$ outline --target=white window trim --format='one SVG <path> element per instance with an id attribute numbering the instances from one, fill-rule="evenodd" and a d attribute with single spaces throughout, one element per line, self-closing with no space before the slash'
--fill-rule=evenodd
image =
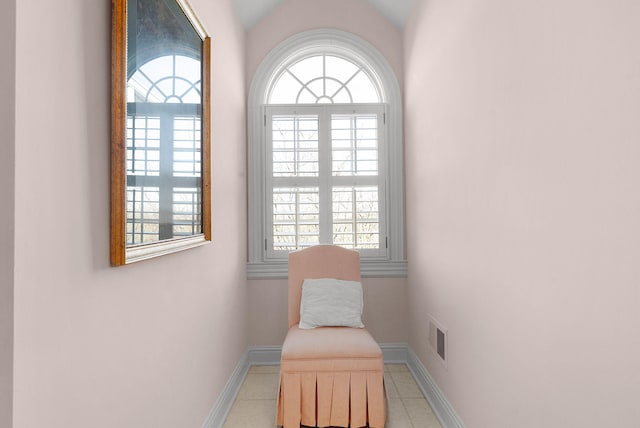
<path id="1" fill-rule="evenodd" d="M 282 67 L 297 59 L 317 53 L 335 52 L 352 57 L 357 62 L 367 65 L 382 92 L 383 102 L 387 104 L 387 122 L 385 139 L 388 143 L 387 205 L 388 255 L 385 259 L 361 259 L 362 277 L 407 277 L 407 262 L 405 258 L 404 225 L 404 193 L 402 107 L 400 86 L 393 70 L 385 58 L 368 42 L 350 33 L 332 29 L 322 29 L 304 32 L 289 38 L 272 50 L 257 69 L 250 88 L 248 103 L 248 235 L 249 241 L 247 275 L 248 279 L 287 278 L 288 272 L 286 260 L 267 260 L 264 244 L 265 231 L 264 216 L 266 210 L 263 178 L 265 169 L 266 147 L 264 129 L 264 106 L 267 101 L 267 93 Z"/>

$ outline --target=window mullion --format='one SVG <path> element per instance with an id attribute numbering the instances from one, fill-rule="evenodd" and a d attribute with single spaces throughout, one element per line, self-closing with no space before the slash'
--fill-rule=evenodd
<path id="1" fill-rule="evenodd" d="M 332 147 L 331 140 L 331 129 L 330 112 L 327 107 L 322 107 L 319 113 L 319 157 L 320 163 L 319 167 L 320 171 L 319 190 L 320 212 L 320 243 L 327 244 L 333 244 L 332 202 L 332 197 L 331 178 L 332 173 L 331 162 L 331 151 Z"/>
<path id="2" fill-rule="evenodd" d="M 263 167 L 265 172 L 263 186 L 264 195 L 263 200 L 265 217 L 263 222 L 265 246 L 264 247 L 266 257 L 272 256 L 273 248 L 273 194 L 274 190 L 273 169 L 273 144 L 272 137 L 273 129 L 272 125 L 273 111 L 268 107 L 263 108 L 265 130 L 264 131 L 266 147 L 263 147 Z"/>
<path id="3" fill-rule="evenodd" d="M 389 217 L 389 212 L 387 204 L 388 165 L 388 159 L 386 135 L 386 124 L 384 118 L 385 112 L 383 107 L 379 107 L 377 114 L 377 121 L 378 161 L 378 178 L 379 222 L 379 254 L 389 256 L 388 243 L 388 231 L 387 220 Z"/>
<path id="4" fill-rule="evenodd" d="M 174 135 L 174 115 L 167 113 L 162 113 L 160 121 L 160 174 L 162 183 L 159 187 L 159 239 L 162 240 L 173 238 L 173 232 L 172 228 L 173 222 L 173 194 L 174 190 L 173 175 L 173 159 L 174 149 L 173 145 Z"/>

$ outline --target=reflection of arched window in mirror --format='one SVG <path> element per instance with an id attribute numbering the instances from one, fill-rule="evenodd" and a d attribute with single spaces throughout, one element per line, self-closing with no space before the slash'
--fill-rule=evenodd
<path id="1" fill-rule="evenodd" d="M 141 65 L 127 81 L 127 218 L 126 241 L 129 246 L 201 233 L 201 187 L 195 179 L 200 178 L 201 166 L 200 92 L 201 74 L 200 61 L 183 55 L 167 55 L 149 61 Z"/>
<path id="2" fill-rule="evenodd" d="M 115 266 L 196 246 L 210 240 L 209 115 L 209 37 L 185 0 L 115 0 L 114 4 L 113 83 L 112 176 L 111 260 Z"/>

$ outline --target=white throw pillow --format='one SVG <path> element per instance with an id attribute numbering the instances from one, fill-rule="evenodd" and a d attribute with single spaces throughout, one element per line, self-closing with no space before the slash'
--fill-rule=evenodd
<path id="1" fill-rule="evenodd" d="M 299 329 L 310 329 L 325 326 L 341 326 L 357 328 L 365 327 L 361 320 L 363 305 L 363 295 L 361 282 L 332 279 L 305 279 L 303 283 L 300 310 L 300 318 Z"/>

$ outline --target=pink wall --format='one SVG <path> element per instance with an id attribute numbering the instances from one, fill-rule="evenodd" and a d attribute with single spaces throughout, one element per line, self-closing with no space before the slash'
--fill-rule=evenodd
<path id="1" fill-rule="evenodd" d="M 402 86 L 403 67 L 402 34 L 394 25 L 380 14 L 377 9 L 369 4 L 367 0 L 324 0 L 320 1 L 304 0 L 284 0 L 250 30 L 247 35 L 247 85 L 249 86 L 257 68 L 268 53 L 281 42 L 293 35 L 308 30 L 320 28 L 332 28 L 350 32 L 356 34 L 376 47 L 386 58 L 394 70 Z"/>
<path id="2" fill-rule="evenodd" d="M 213 37 L 212 58 L 213 244 L 199 248 L 119 268 L 109 267 L 109 196 L 110 2 L 99 0 L 24 1 L 17 4 L 16 116 L 15 327 L 15 357 L 14 428 L 81 428 L 200 427 L 247 346 L 246 319 L 245 256 L 246 252 L 244 31 L 236 20 L 229 1 L 190 0 Z"/>
<path id="3" fill-rule="evenodd" d="M 640 50 L 640 3 L 622 0 L 541 2 L 521 1 L 420 1 L 405 34 L 406 158 L 409 263 L 410 343 L 468 427 L 558 427 L 637 426 L 640 419 L 640 264 L 637 259 L 640 252 L 640 167 Z M 444 369 L 426 347 L 427 315 L 435 316 L 449 331 L 448 369 Z"/>
<path id="4" fill-rule="evenodd" d="M 14 265 L 14 215 L 15 129 L 15 28 L 15 0 L 11 0 L 3 3 L 3 11 L 0 15 L 0 53 L 2 57 L 0 64 L 0 130 L 0 202 L 0 261 L 0 427 L 11 427 L 12 423 L 13 356 L 13 301 L 14 279 L 13 275 Z"/>
<path id="5" fill-rule="evenodd" d="M 403 75 L 403 42 L 401 32 L 365 0 L 326 0 L 320 1 L 298 0 L 285 0 L 248 32 L 246 45 L 247 83 L 248 88 L 258 66 L 269 52 L 288 37 L 304 31 L 320 28 L 333 28 L 353 33 L 369 42 L 383 54 L 394 70 L 401 83 Z M 368 297 L 365 303 L 365 323 L 378 342 L 407 342 L 407 311 L 406 278 L 393 278 L 377 279 L 371 278 L 364 281 Z M 286 280 L 251 280 L 249 284 L 249 344 L 254 345 L 281 345 L 287 330 L 287 315 Z"/>
<path id="6" fill-rule="evenodd" d="M 406 343 L 408 339 L 407 296 L 407 282 L 405 278 L 363 278 L 364 294 L 364 307 L 363 322 L 374 338 L 380 343 Z M 248 322 L 249 326 L 249 343 L 254 346 L 281 345 L 288 330 L 287 310 L 287 280 L 248 280 L 249 304 Z"/>

